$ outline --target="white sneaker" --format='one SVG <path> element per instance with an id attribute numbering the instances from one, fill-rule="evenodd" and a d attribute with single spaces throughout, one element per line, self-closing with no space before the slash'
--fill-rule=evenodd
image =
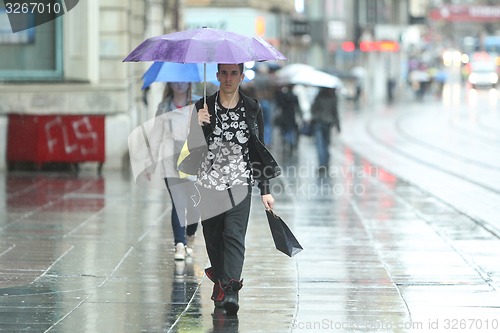
<path id="1" fill-rule="evenodd" d="M 177 260 L 184 260 L 186 256 L 186 248 L 184 244 L 180 242 L 176 244 L 175 249 L 174 259 Z"/>

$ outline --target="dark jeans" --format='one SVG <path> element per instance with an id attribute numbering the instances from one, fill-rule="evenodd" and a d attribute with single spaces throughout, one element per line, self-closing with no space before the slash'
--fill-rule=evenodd
<path id="1" fill-rule="evenodd" d="M 165 178 L 165 182 L 171 198 L 172 203 L 171 222 L 174 238 L 174 244 L 180 243 L 187 244 L 186 235 L 191 236 L 196 233 L 200 216 L 198 208 L 194 206 L 191 197 L 195 194 L 194 189 L 194 182 L 182 180 L 175 178 Z"/>
<path id="2" fill-rule="evenodd" d="M 260 101 L 262 109 L 263 114 L 264 126 L 264 143 L 267 147 L 268 146 L 272 144 L 273 126 L 273 118 L 271 105 L 270 101 L 264 99 Z"/>
<path id="3" fill-rule="evenodd" d="M 313 125 L 313 133 L 315 138 L 315 142 L 318 156 L 319 164 L 320 167 L 328 167 L 330 160 L 330 155 L 329 150 L 331 139 L 331 125 L 319 122 L 313 122 L 312 127 Z"/>
<path id="4" fill-rule="evenodd" d="M 249 218 L 251 202 L 251 187 L 247 185 L 248 191 L 244 199 L 228 210 L 220 214 L 202 221 L 203 231 L 208 255 L 216 278 L 226 283 L 231 279 L 240 280 L 243 267 L 245 248 L 245 240 Z M 228 191 L 231 196 L 231 190 L 221 192 L 226 196 Z"/>

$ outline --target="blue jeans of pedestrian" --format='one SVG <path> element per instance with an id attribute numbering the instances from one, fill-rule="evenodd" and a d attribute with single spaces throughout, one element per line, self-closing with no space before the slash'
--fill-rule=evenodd
<path id="1" fill-rule="evenodd" d="M 264 144 L 267 146 L 272 144 L 273 124 L 272 110 L 270 101 L 266 100 L 261 100 L 260 103 L 262 108 L 264 125 Z"/>
<path id="2" fill-rule="evenodd" d="M 200 216 L 198 209 L 194 207 L 191 201 L 190 202 L 192 193 L 193 195 L 194 185 L 192 181 L 186 181 L 179 184 L 178 179 L 165 178 L 165 182 L 169 191 L 172 203 L 171 222 L 174 238 L 174 244 L 181 243 L 187 245 L 186 236 L 191 236 L 196 233 Z"/>
<path id="3" fill-rule="evenodd" d="M 318 156 L 319 166 L 322 167 L 329 167 L 330 157 L 329 148 L 331 140 L 331 125 L 329 124 L 317 122 L 313 122 L 312 127 L 313 125 L 313 133 L 315 138 L 315 142 Z"/>

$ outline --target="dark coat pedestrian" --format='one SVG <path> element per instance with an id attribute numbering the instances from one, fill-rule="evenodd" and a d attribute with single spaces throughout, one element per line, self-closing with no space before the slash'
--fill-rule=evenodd
<path id="1" fill-rule="evenodd" d="M 278 113 L 275 119 L 275 124 L 279 127 L 283 142 L 283 148 L 285 155 L 291 154 L 297 147 L 299 136 L 299 125 L 297 120 L 302 118 L 302 114 L 298 98 L 293 91 L 293 85 L 288 85 L 281 88 L 276 95 L 276 102 Z"/>
<path id="2" fill-rule="evenodd" d="M 335 127 L 339 133 L 341 132 L 340 121 L 338 111 L 338 103 L 336 89 L 328 88 L 321 88 L 315 98 L 311 107 L 311 112 L 313 132 L 318 155 L 319 169 L 321 171 L 328 171 L 330 160 L 330 155 L 329 150 L 331 142 L 331 128 Z"/>

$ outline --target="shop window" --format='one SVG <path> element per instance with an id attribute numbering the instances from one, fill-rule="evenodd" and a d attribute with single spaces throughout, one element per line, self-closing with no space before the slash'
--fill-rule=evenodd
<path id="1" fill-rule="evenodd" d="M 37 26 L 33 28 L 14 33 L 12 31 L 9 19 L 4 4 L 0 5 L 0 81 L 33 81 L 62 80 L 62 24 L 61 17 Z M 34 17 L 26 16 L 25 20 L 34 20 Z"/>

